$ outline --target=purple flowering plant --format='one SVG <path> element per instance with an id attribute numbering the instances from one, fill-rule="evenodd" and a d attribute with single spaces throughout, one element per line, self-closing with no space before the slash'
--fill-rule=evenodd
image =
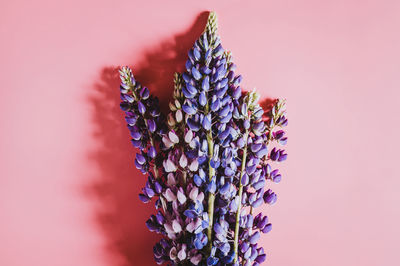
<path id="1" fill-rule="evenodd" d="M 170 111 L 168 115 L 161 114 L 158 99 L 150 94 L 149 89 L 136 81 L 129 66 L 120 68 L 121 87 L 121 108 L 125 113 L 125 117 L 131 136 L 133 146 L 141 150 L 136 154 L 135 165 L 148 179 L 139 197 L 144 203 L 155 202 L 156 213 L 147 220 L 146 224 L 149 230 L 164 236 L 153 248 L 156 264 L 186 265 L 259 265 L 266 260 L 265 250 L 258 243 L 261 233 L 268 233 L 271 229 L 271 224 L 266 216 L 261 213 L 256 214 L 256 208 L 264 204 L 274 204 L 278 196 L 270 189 L 265 188 L 268 181 L 280 183 L 281 175 L 275 167 L 278 163 L 286 160 L 287 155 L 282 147 L 288 141 L 283 128 L 288 124 L 283 100 L 276 100 L 269 111 L 265 112 L 259 104 L 259 95 L 254 91 L 245 92 L 240 86 L 242 77 L 234 72 L 236 67 L 229 52 L 223 49 L 220 38 L 217 33 L 217 23 L 215 13 L 211 11 L 204 31 L 187 54 L 186 70 L 182 73 L 175 73 L 173 99 L 169 105 Z"/>

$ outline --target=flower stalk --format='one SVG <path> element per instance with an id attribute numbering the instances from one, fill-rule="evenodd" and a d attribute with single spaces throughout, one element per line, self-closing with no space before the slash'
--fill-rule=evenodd
<path id="1" fill-rule="evenodd" d="M 245 168 L 247 159 L 247 148 L 248 130 L 245 131 L 244 137 L 245 145 L 243 149 L 243 154 L 241 167 L 239 184 L 238 199 L 239 197 L 238 209 L 236 213 L 235 227 L 234 236 L 234 263 L 236 263 L 238 259 L 238 255 L 239 235 L 239 228 L 240 216 L 242 205 L 243 188 L 242 181 L 243 176 L 245 172 Z"/>

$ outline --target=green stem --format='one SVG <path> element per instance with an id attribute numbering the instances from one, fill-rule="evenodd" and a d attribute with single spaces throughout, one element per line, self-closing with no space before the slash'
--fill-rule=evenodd
<path id="1" fill-rule="evenodd" d="M 239 183 L 239 191 L 238 195 L 239 199 L 238 208 L 236 215 L 235 227 L 234 240 L 234 263 L 237 262 L 238 258 L 238 252 L 239 236 L 239 232 L 240 214 L 242 206 L 242 197 L 243 191 L 242 178 L 244 174 L 245 170 L 246 163 L 247 157 L 247 147 L 248 131 L 247 129 L 244 136 L 245 144 L 243 151 L 243 155 Z"/>
<path id="2" fill-rule="evenodd" d="M 208 209 L 209 225 L 207 230 L 208 244 L 208 248 L 210 252 L 212 248 L 212 242 L 213 224 L 214 204 L 215 198 L 215 194 L 210 192 L 208 194 Z M 209 171 L 209 180 L 210 182 L 215 174 L 215 168 L 211 167 L 210 163 L 212 159 L 214 151 L 214 146 L 211 128 L 207 133 L 208 151 L 209 161 L 208 159 Z M 206 113 L 208 113 L 209 109 L 208 102 L 205 108 Z"/>
<path id="3" fill-rule="evenodd" d="M 209 226 L 207 230 L 207 235 L 209 243 L 208 244 L 210 251 L 212 247 L 212 235 L 214 207 L 215 196 L 214 193 L 209 192 L 208 199 L 208 210 L 209 222 Z M 210 159 L 209 162 L 209 181 L 211 181 L 213 176 L 214 176 L 215 172 L 214 168 L 211 167 L 210 162 L 213 155 L 213 143 L 211 131 L 210 130 L 207 134 L 208 147 Z"/>

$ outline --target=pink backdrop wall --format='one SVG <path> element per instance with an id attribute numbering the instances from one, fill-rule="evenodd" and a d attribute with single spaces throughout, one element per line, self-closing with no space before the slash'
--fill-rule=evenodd
<path id="1" fill-rule="evenodd" d="M 273 187 L 279 192 L 278 204 L 265 208 L 275 228 L 261 240 L 269 256 L 267 265 L 282 266 L 363 266 L 400 265 L 399 240 L 400 234 L 399 155 L 399 137 L 400 1 L 265 1 L 133 1 L 24 1 L 16 0 L 0 2 L 0 266 L 108 266 L 153 265 L 152 246 L 157 237 L 146 230 L 143 222 L 154 209 L 139 202 L 137 195 L 145 179 L 133 166 L 133 149 L 119 108 L 118 81 L 114 68 L 126 64 L 132 66 L 139 79 L 159 95 L 165 106 L 171 93 L 172 73 L 182 68 L 188 49 L 204 26 L 206 10 L 215 10 L 219 16 L 220 31 L 224 47 L 232 51 L 247 88 L 256 87 L 264 97 L 287 97 L 289 120 L 289 158 L 283 170 L 285 175 L 282 184 Z"/>

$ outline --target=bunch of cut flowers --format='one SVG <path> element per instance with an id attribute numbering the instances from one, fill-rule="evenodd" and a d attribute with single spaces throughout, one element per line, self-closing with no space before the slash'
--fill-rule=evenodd
<path id="1" fill-rule="evenodd" d="M 185 265 L 260 265 L 265 261 L 266 255 L 263 247 L 258 244 L 261 235 L 269 232 L 272 228 L 267 216 L 256 209 L 264 204 L 274 204 L 277 199 L 276 193 L 266 187 L 268 182 L 280 183 L 281 175 L 276 166 L 287 158 L 287 154 L 282 147 L 286 144 L 287 138 L 283 129 L 288 123 L 283 100 L 276 100 L 266 113 L 259 103 L 259 95 L 254 91 L 245 91 L 240 87 L 242 76 L 238 75 L 230 53 L 222 47 L 220 38 L 217 33 L 217 23 L 215 13 L 211 11 L 204 31 L 188 53 L 188 59 L 183 73 L 175 73 L 173 98 L 167 115 L 160 111 L 158 99 L 151 94 L 149 89 L 136 80 L 129 67 L 120 68 L 121 87 L 121 108 L 125 113 L 125 117 L 134 147 L 138 148 L 134 164 L 148 179 L 138 198 L 145 203 L 154 202 L 156 211 L 146 222 L 148 230 L 161 234 L 162 238 L 153 248 L 156 264 Z"/>

